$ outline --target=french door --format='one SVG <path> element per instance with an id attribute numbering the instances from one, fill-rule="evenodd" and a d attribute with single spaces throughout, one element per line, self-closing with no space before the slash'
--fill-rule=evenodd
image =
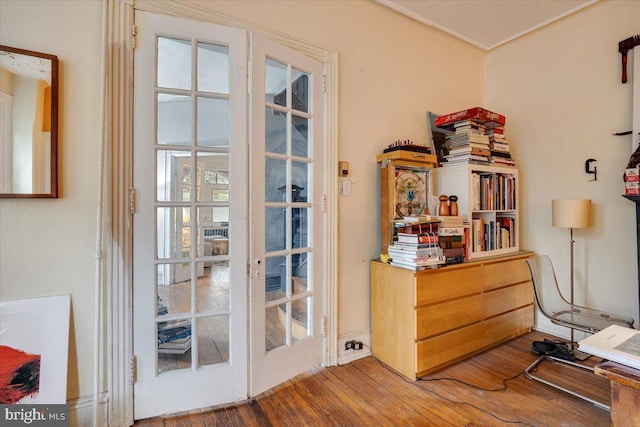
<path id="1" fill-rule="evenodd" d="M 137 211 L 134 217 L 134 349 L 137 359 L 137 381 L 134 386 L 134 417 L 138 419 L 247 398 L 247 284 L 246 113 L 247 103 L 246 33 L 239 30 L 137 11 L 138 43 L 135 53 L 134 162 L 134 182 L 137 194 Z"/>
<path id="2" fill-rule="evenodd" d="M 322 194 L 322 64 L 262 38 L 252 40 L 252 68 L 248 69 L 249 45 L 245 31 L 184 19 L 136 11 L 137 41 L 134 77 L 134 181 L 137 203 L 134 218 L 133 334 L 138 376 L 134 388 L 134 419 L 143 418 L 246 399 L 322 362 Z M 247 103 L 250 86 L 252 108 Z"/>
<path id="3" fill-rule="evenodd" d="M 323 136 L 322 63 L 254 33 L 251 40 L 252 85 L 251 124 L 251 248 L 252 271 L 251 316 L 252 322 L 251 393 L 255 395 L 320 363 L 322 359 L 322 249 L 323 199 L 322 170 Z"/>

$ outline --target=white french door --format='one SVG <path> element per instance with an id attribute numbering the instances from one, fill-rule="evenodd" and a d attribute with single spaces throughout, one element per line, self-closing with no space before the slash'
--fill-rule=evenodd
<path id="1" fill-rule="evenodd" d="M 251 259 L 252 263 L 251 294 L 251 394 L 255 395 L 321 363 L 322 357 L 323 233 L 323 94 L 322 90 L 323 68 L 322 63 L 254 33 L 251 39 L 251 193 Z"/>
<path id="2" fill-rule="evenodd" d="M 247 102 L 246 32 L 209 24 L 137 11 L 138 45 L 135 52 L 134 137 L 134 182 L 137 194 L 137 211 L 134 217 L 134 352 L 137 358 L 137 381 L 134 386 L 134 417 L 138 419 L 247 398 L 247 281 L 246 114 Z"/>
<path id="3" fill-rule="evenodd" d="M 134 352 L 137 358 L 137 381 L 134 386 L 134 419 L 143 418 L 246 399 L 322 363 L 323 231 L 323 122 L 322 63 L 258 36 L 252 37 L 251 70 L 247 69 L 249 50 L 247 32 L 196 21 L 136 11 L 137 47 L 135 52 L 134 137 L 134 182 L 137 198 L 134 220 L 134 290 L 133 297 Z M 251 75 L 251 108 L 247 104 Z"/>

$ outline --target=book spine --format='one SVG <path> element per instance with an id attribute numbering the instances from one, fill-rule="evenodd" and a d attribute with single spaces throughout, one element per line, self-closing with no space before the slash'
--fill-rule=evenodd
<path id="1" fill-rule="evenodd" d="M 185 330 L 177 331 L 170 333 L 164 333 L 158 334 L 158 343 L 160 344 L 168 342 L 176 339 L 183 338 L 188 337 L 186 336 L 191 336 L 191 329 L 187 329 Z"/>

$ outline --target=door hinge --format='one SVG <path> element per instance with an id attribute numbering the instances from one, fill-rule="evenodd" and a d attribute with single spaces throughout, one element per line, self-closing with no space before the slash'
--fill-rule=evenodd
<path id="1" fill-rule="evenodd" d="M 137 27 L 134 25 L 132 25 L 131 28 L 131 48 L 135 50 L 137 46 Z"/>
<path id="2" fill-rule="evenodd" d="M 129 210 L 131 215 L 135 214 L 136 212 L 136 189 L 134 188 L 130 188 L 129 193 Z"/>
<path id="3" fill-rule="evenodd" d="M 324 337 L 326 337 L 326 323 L 327 321 L 326 316 L 324 316 L 322 317 L 321 326 L 321 335 Z"/>
<path id="4" fill-rule="evenodd" d="M 323 93 L 326 93 L 326 83 L 327 77 L 326 79 L 326 74 L 323 75 L 322 84 L 322 89 Z"/>
<path id="5" fill-rule="evenodd" d="M 247 263 L 246 266 L 246 270 L 247 276 L 250 276 L 251 272 L 251 268 L 250 263 Z"/>
<path id="6" fill-rule="evenodd" d="M 130 365 L 130 372 L 131 384 L 135 384 L 137 381 L 137 356 L 133 355 L 131 358 Z"/>
<path id="7" fill-rule="evenodd" d="M 322 199 L 322 212 L 325 213 L 326 213 L 327 209 L 327 198 L 326 194 L 323 194 Z"/>

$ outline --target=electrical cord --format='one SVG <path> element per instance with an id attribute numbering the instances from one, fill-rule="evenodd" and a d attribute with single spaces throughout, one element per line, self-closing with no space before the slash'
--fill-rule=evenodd
<path id="1" fill-rule="evenodd" d="M 375 361 L 387 370 L 402 379 L 403 381 L 421 389 L 451 403 L 459 405 L 464 405 L 470 407 L 495 419 L 506 424 L 522 425 L 528 427 L 536 427 L 535 425 L 519 420 L 506 420 L 496 415 L 469 402 L 454 400 L 443 395 L 434 390 L 421 386 L 419 382 L 429 382 L 444 381 L 446 380 L 460 383 L 467 386 L 484 391 L 490 392 L 494 392 L 506 390 L 508 388 L 506 382 L 517 378 L 525 372 L 524 370 L 513 376 L 502 380 L 503 387 L 495 389 L 486 389 L 481 387 L 455 378 L 441 377 L 442 378 L 424 379 L 420 378 L 415 382 L 409 380 L 381 362 L 377 358 L 373 357 Z M 370 350 L 371 350 L 369 346 L 363 345 Z"/>
<path id="2" fill-rule="evenodd" d="M 524 370 L 511 377 L 502 380 L 502 386 L 498 388 L 492 389 L 484 388 L 467 382 L 459 379 L 448 377 L 431 378 L 427 379 L 423 378 L 418 378 L 418 381 L 426 382 L 449 381 L 456 382 L 479 390 L 489 392 L 496 392 L 505 390 L 508 388 L 506 382 L 513 380 L 525 373 Z"/>

